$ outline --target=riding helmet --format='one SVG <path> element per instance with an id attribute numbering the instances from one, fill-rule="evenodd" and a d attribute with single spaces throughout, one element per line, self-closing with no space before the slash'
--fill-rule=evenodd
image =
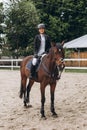
<path id="1" fill-rule="evenodd" d="M 42 28 L 45 29 L 45 24 L 41 23 L 42 24 L 38 24 L 37 28 L 38 26 L 38 29 Z"/>

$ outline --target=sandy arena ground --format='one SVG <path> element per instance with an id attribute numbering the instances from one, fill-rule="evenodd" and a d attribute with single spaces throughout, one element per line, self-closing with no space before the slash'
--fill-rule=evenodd
<path id="1" fill-rule="evenodd" d="M 40 99 L 41 101 L 39 85 L 38 83 L 35 83 L 32 89 L 31 94 L 31 102 L 32 108 L 27 108 L 26 110 L 23 106 L 23 100 L 20 99 L 18 94 L 20 86 L 20 75 L 19 71 L 4 70 L 0 70 L 0 130 L 87 130 L 87 74 L 77 73 L 67 73 L 63 72 L 61 79 L 58 81 L 55 94 L 55 108 L 58 115 L 58 117 L 57 118 L 53 118 L 50 111 L 50 90 L 49 86 L 47 86 L 46 91 L 46 96 L 45 111 L 47 119 L 48 120 L 42 120 L 40 116 L 40 106 L 41 104 Z"/>

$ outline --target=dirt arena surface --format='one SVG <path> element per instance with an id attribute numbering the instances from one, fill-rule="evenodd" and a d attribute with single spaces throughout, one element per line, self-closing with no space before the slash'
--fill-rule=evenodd
<path id="1" fill-rule="evenodd" d="M 47 86 L 46 91 L 46 96 L 45 111 L 47 119 L 48 120 L 45 120 L 41 119 L 40 114 L 40 106 L 41 104 L 40 99 L 41 101 L 39 85 L 40 84 L 36 83 L 34 84 L 32 89 L 31 92 L 30 100 L 31 100 L 30 104 L 32 105 L 32 108 L 27 108 L 26 110 L 23 106 L 23 100 L 20 99 L 18 94 L 20 86 L 20 75 L 19 71 L 4 70 L 0 70 L 0 130 L 87 130 L 87 74 L 85 73 L 67 73 L 63 72 L 61 79 L 58 81 L 55 94 L 55 108 L 58 115 L 58 117 L 57 118 L 53 118 L 50 111 L 50 90 L 49 86 Z"/>

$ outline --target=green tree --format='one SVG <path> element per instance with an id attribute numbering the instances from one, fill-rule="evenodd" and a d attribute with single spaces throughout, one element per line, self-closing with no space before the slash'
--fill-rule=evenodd
<path id="1" fill-rule="evenodd" d="M 17 57 L 21 55 L 27 55 L 31 53 L 32 51 L 31 52 L 30 47 L 32 50 L 32 44 L 34 37 L 36 33 L 36 25 L 37 25 L 39 21 L 39 17 L 36 9 L 33 3 L 33 2 L 25 0 L 20 0 L 22 1 L 15 2 L 13 1 L 10 7 L 7 11 L 6 17 L 7 16 L 6 20 L 7 28 L 6 32 L 7 36 L 7 43 L 9 47 L 9 48 L 11 51 L 13 56 L 17 56 Z"/>
<path id="2" fill-rule="evenodd" d="M 54 41 L 60 41 L 64 39 L 70 40 L 83 35 L 87 33 L 87 14 L 86 16 L 87 12 L 87 0 L 56 0 L 31 0 L 36 4 L 36 8 L 39 9 L 40 14 L 41 22 L 44 22 L 46 24 L 47 28 L 47 33 L 49 33 Z"/>
<path id="3" fill-rule="evenodd" d="M 63 2 L 62 9 L 64 13 L 63 17 L 63 21 L 68 23 L 69 25 L 68 31 L 68 35 L 66 36 L 68 40 L 70 40 L 83 35 L 87 33 L 87 21 L 86 23 L 87 19 L 87 14 L 86 16 L 87 12 L 87 0 L 82 0 L 84 1 L 80 0 L 76 1 L 77 0 L 64 0 Z"/>
<path id="4" fill-rule="evenodd" d="M 37 10 L 38 9 L 39 9 L 41 22 L 44 22 L 45 23 L 47 28 L 47 32 L 51 37 L 52 41 L 59 42 L 66 38 L 66 35 L 65 35 L 68 31 L 69 24 L 65 21 L 65 23 L 62 19 L 63 15 L 62 9 L 61 11 L 62 4 L 61 0 L 45 0 L 41 1 L 43 0 L 37 0 L 39 1 L 32 0 L 35 2 Z"/>
<path id="5" fill-rule="evenodd" d="M 48 35 L 50 35 L 52 40 L 56 42 L 61 42 L 62 40 L 66 40 L 68 41 L 80 36 L 87 34 L 87 0 L 44 0 L 11 0 L 12 2 L 12 3 L 8 10 L 7 8 L 6 20 L 7 28 L 6 32 L 7 36 L 7 41 L 8 47 L 11 51 L 9 52 L 12 52 L 12 55 L 26 55 L 31 54 L 33 50 L 32 45 L 33 40 L 35 35 L 37 32 L 36 25 L 40 22 L 42 22 L 46 24 L 46 30 Z"/>

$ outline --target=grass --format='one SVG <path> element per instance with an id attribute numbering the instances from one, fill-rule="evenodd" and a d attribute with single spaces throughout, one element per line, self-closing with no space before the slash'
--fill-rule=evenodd
<path id="1" fill-rule="evenodd" d="M 69 72 L 76 73 L 87 73 L 87 69 L 65 69 L 65 72 Z"/>
<path id="2" fill-rule="evenodd" d="M 2 68 L 4 67 L 0 68 L 0 70 L 12 70 L 11 68 Z M 20 68 L 13 68 L 13 70 L 21 70 L 20 69 Z"/>

